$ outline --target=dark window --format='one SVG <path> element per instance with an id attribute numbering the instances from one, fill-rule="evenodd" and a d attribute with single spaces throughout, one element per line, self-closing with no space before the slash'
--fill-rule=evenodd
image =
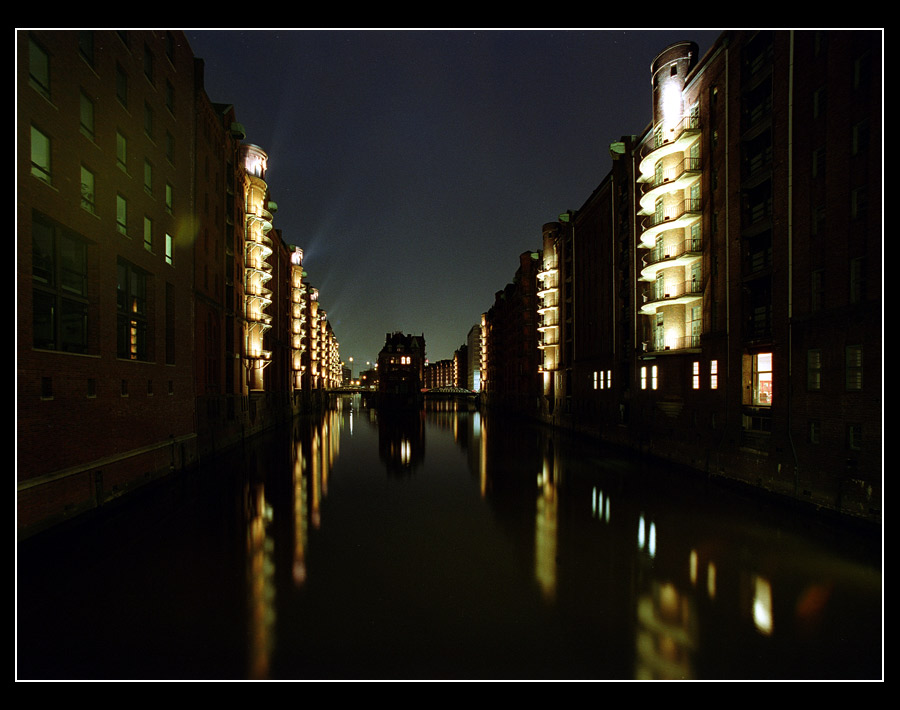
<path id="1" fill-rule="evenodd" d="M 87 246 L 84 240 L 41 215 L 35 213 L 32 226 L 33 254 L 33 347 L 81 353 L 87 352 L 88 315 L 87 268 Z"/>

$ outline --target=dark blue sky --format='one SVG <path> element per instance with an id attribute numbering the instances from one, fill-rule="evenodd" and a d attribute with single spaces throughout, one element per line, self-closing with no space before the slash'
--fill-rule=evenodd
<path id="1" fill-rule="evenodd" d="M 625 134 L 640 133 L 650 121 L 650 62 L 671 42 L 686 39 L 698 42 L 701 56 L 713 45 L 719 30 L 432 31 L 207 30 L 186 32 L 195 55 L 205 60 L 205 87 L 212 102 L 232 103 L 250 141 L 269 154 L 268 184 L 278 207 L 275 222 L 287 243 L 302 246 L 310 284 L 316 286 L 340 344 L 342 359 L 354 358 L 354 373 L 376 358 L 388 331 L 424 334 L 429 360 L 448 359 L 515 273 L 520 252 L 541 248 L 541 227 L 568 209 L 578 209 L 611 168 L 607 145 Z"/>

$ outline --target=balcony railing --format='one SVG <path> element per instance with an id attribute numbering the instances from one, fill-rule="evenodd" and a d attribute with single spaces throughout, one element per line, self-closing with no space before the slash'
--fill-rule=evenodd
<path id="1" fill-rule="evenodd" d="M 687 175 L 692 175 L 701 171 L 700 157 L 688 157 L 677 164 L 665 169 L 661 171 L 654 171 L 654 176 L 652 181 L 645 185 L 644 192 L 647 193 L 663 185 L 676 182 L 680 177 Z"/>
<path id="2" fill-rule="evenodd" d="M 645 158 L 658 150 L 671 146 L 684 136 L 693 136 L 701 130 L 700 120 L 698 116 L 694 115 L 690 116 L 685 116 L 674 128 L 664 131 L 655 131 L 644 144 L 641 149 L 641 159 Z"/>
<path id="3" fill-rule="evenodd" d="M 646 291 L 643 295 L 644 305 L 661 301 L 678 299 L 688 296 L 693 296 L 698 297 L 702 296 L 702 287 L 699 279 L 692 279 L 682 282 L 666 282 L 664 289 L 659 289 L 655 284 Z"/>
<path id="4" fill-rule="evenodd" d="M 685 255 L 699 254 L 702 250 L 702 244 L 700 238 L 689 238 L 681 242 L 669 244 L 662 248 L 655 247 L 648 252 L 643 258 L 643 263 L 645 267 Z"/>
<path id="5" fill-rule="evenodd" d="M 664 342 L 653 342 L 643 341 L 644 352 L 653 353 L 670 352 L 691 349 L 696 349 L 700 347 L 700 335 L 688 335 L 680 337 L 665 339 Z"/>

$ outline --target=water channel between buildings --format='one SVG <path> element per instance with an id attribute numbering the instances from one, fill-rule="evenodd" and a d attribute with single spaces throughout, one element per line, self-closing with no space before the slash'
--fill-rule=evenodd
<path id="1" fill-rule="evenodd" d="M 17 678 L 26 679 L 606 679 L 883 679 L 881 534 L 820 519 L 682 472 L 519 422 L 448 406 L 415 412 L 377 412 L 348 397 L 327 413 L 297 418 L 291 426 L 257 437 L 200 470 L 181 475 L 75 525 L 18 543 L 17 560 Z"/>

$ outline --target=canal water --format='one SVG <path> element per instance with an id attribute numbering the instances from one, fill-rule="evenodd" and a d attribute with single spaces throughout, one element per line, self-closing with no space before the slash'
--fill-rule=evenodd
<path id="1" fill-rule="evenodd" d="M 201 470 L 177 477 L 76 525 L 19 543 L 17 550 L 17 679 L 397 679 L 402 680 L 883 679 L 881 536 L 829 523 L 694 476 L 517 421 L 438 404 L 419 412 L 375 411 L 348 396 L 327 413 L 296 419 L 291 426 L 258 437 Z"/>

